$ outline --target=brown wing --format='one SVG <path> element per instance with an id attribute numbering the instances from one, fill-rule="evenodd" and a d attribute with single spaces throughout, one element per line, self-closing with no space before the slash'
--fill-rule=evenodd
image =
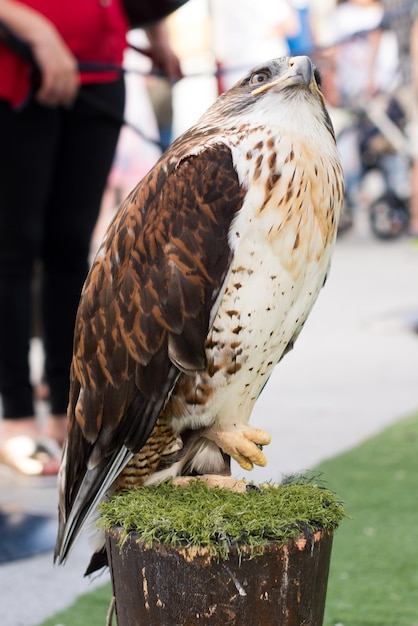
<path id="1" fill-rule="evenodd" d="M 55 556 L 64 560 L 85 519 L 129 460 L 145 443 L 181 371 L 195 371 L 205 368 L 204 343 L 207 335 L 212 308 L 226 276 L 232 253 L 228 243 L 228 234 L 232 219 L 242 206 L 245 190 L 239 186 L 228 146 L 218 144 L 193 156 L 183 157 L 180 162 L 169 151 L 127 199 L 109 229 L 104 243 L 93 264 L 82 293 L 76 323 L 69 407 L 70 422 L 61 480 L 60 527 Z"/>

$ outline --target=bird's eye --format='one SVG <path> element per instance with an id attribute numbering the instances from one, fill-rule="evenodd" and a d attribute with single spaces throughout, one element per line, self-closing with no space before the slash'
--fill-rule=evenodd
<path id="1" fill-rule="evenodd" d="M 252 74 L 250 80 L 250 85 L 261 85 L 261 84 L 266 82 L 270 77 L 270 73 L 266 70 L 262 70 Z"/>

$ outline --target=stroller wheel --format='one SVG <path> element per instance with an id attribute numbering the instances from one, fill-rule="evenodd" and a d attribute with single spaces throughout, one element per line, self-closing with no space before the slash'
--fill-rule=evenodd
<path id="1" fill-rule="evenodd" d="M 346 196 L 344 199 L 344 201 L 337 231 L 337 235 L 341 235 L 352 228 L 353 224 L 353 207 L 350 199 Z"/>
<path id="2" fill-rule="evenodd" d="M 373 233 L 380 239 L 393 239 L 399 237 L 407 230 L 409 218 L 409 213 L 407 203 L 401 199 L 392 192 L 387 192 L 371 203 L 369 211 L 371 228 Z"/>

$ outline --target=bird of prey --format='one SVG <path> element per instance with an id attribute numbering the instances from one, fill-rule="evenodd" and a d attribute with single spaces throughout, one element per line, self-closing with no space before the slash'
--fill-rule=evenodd
<path id="1" fill-rule="evenodd" d="M 321 91 L 319 73 L 307 56 L 278 58 L 257 66 L 216 101 L 193 127 L 176 139 L 153 168 L 127 197 L 110 225 L 84 284 L 77 316 L 70 379 L 69 424 L 60 475 L 59 530 L 54 558 L 63 563 L 85 522 L 96 512 L 98 503 L 120 489 L 150 485 L 177 475 L 228 474 L 231 456 L 246 470 L 267 463 L 261 446 L 270 442 L 269 434 L 248 424 L 252 409 L 271 372 L 297 338 L 328 274 L 344 192 L 343 176 L 332 126 Z M 91 562 L 88 573 L 101 565 L 99 555 Z"/>

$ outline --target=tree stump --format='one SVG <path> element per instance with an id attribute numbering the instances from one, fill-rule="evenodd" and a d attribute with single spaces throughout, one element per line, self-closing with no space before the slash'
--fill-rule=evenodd
<path id="1" fill-rule="evenodd" d="M 251 558 L 245 552 L 239 556 L 234 548 L 228 559 L 223 561 L 211 556 L 206 548 L 172 547 L 157 543 L 150 548 L 145 547 L 137 535 L 130 533 L 119 548 L 123 529 L 115 528 L 107 532 L 107 548 L 111 572 L 118 626 L 229 626 L 322 626 L 333 535 L 319 531 L 306 537 L 301 536 L 284 544 L 269 542 L 261 554 Z"/>
<path id="2" fill-rule="evenodd" d="M 316 484 L 250 485 L 244 481 L 234 483 L 233 490 L 209 486 L 201 480 L 193 480 L 186 487 L 164 484 L 119 494 L 101 506 L 103 524 L 106 530 L 107 553 L 112 580 L 118 626 L 321 626 L 323 621 L 333 534 L 344 514 L 342 505 L 331 492 Z"/>

